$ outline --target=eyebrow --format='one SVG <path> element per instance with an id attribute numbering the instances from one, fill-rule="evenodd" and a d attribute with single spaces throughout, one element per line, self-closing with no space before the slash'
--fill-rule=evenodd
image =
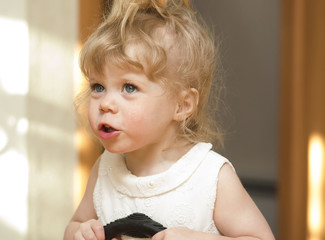
<path id="1" fill-rule="evenodd" d="M 121 76 L 121 80 L 122 79 L 126 81 L 132 81 L 144 84 L 148 81 L 151 81 L 149 77 L 144 73 L 129 72 Z"/>
<path id="2" fill-rule="evenodd" d="M 89 83 L 95 82 L 99 83 L 103 83 L 105 81 L 101 78 L 89 77 L 88 79 Z"/>

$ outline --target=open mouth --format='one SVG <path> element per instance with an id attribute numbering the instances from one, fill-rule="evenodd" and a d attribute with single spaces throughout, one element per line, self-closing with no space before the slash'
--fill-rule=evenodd
<path id="1" fill-rule="evenodd" d="M 109 125 L 104 124 L 100 124 L 98 130 L 99 130 L 99 134 L 98 132 L 100 138 L 104 140 L 112 139 L 113 138 L 118 135 L 119 135 L 120 131 L 119 130 L 114 128 Z"/>
<path id="2" fill-rule="evenodd" d="M 109 126 L 103 125 L 102 125 L 100 129 L 100 130 L 105 132 L 106 133 L 110 133 L 115 131 L 117 130 Z"/>

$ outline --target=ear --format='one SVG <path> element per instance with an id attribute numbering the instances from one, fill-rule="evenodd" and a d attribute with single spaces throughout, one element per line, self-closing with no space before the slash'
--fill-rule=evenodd
<path id="1" fill-rule="evenodd" d="M 189 117 L 196 111 L 199 99 L 199 94 L 196 88 L 189 88 L 191 89 L 182 90 L 179 95 L 178 98 L 178 104 L 175 112 L 174 119 L 176 121 L 182 121 L 188 118 Z"/>

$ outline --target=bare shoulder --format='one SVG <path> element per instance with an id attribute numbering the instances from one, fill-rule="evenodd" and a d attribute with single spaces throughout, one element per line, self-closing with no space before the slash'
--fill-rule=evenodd
<path id="1" fill-rule="evenodd" d="M 273 235 L 264 217 L 255 204 L 241 183 L 237 175 L 231 166 L 228 163 L 224 164 L 219 173 L 219 177 L 217 189 L 217 195 L 214 213 L 214 220 L 216 225 L 220 232 L 226 236 L 233 237 L 250 236 L 265 240 L 274 240 Z"/>
<path id="2" fill-rule="evenodd" d="M 89 177 L 85 194 L 91 194 L 92 196 L 92 193 L 95 187 L 97 181 L 98 175 L 98 171 L 100 163 L 101 157 L 99 157 L 92 168 L 91 172 L 90 173 Z"/>

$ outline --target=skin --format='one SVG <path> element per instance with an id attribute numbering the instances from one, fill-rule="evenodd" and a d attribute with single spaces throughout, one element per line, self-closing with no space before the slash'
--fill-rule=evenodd
<path id="1" fill-rule="evenodd" d="M 193 146 L 184 141 L 175 147 L 176 136 L 179 129 L 179 122 L 186 118 L 194 112 L 199 98 L 198 93 L 194 88 L 182 91 L 176 96 L 169 94 L 159 83 L 149 80 L 142 71 L 126 70 L 113 66 L 107 65 L 103 74 L 93 74 L 90 79 L 90 84 L 92 91 L 90 99 L 88 116 L 91 128 L 107 150 L 116 153 L 121 153 L 125 155 L 127 167 L 135 176 L 146 176 L 164 172 Z M 223 236 L 195 231 L 185 228 L 169 228 L 153 236 L 152 240 L 179 240 L 183 239 L 218 240 L 234 239 L 249 240 L 274 240 L 273 235 L 265 219 L 243 187 L 234 171 L 229 165 L 225 164 L 220 171 L 219 176 L 217 197 L 214 210 L 214 222 Z M 69 240 L 95 239 L 100 240 L 105 240 L 103 226 L 98 220 L 94 207 L 92 194 L 97 180 L 99 162 L 97 161 L 92 169 L 84 197 L 66 229 L 64 239 Z M 116 129 L 110 135 L 103 138 L 103 125 Z"/>
<path id="2" fill-rule="evenodd" d="M 165 91 L 159 83 L 149 80 L 145 74 L 141 71 L 126 71 L 115 66 L 107 66 L 103 74 L 94 74 L 90 79 L 90 84 L 93 90 L 90 99 L 88 116 L 91 128 L 95 134 L 101 141 L 105 149 L 113 153 L 124 153 L 128 167 L 136 176 L 151 175 L 166 170 L 180 157 L 185 153 L 188 148 L 181 149 L 175 148 L 165 151 L 165 149 L 170 148 L 175 142 L 175 137 L 179 125 L 177 120 L 181 114 L 177 98 L 173 97 Z M 102 132 L 101 125 L 109 126 L 116 130 L 116 136 L 106 139 L 101 136 Z"/>

